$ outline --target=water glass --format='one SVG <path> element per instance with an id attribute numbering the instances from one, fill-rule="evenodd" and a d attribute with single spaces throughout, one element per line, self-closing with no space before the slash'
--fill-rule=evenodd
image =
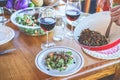
<path id="1" fill-rule="evenodd" d="M 56 18 L 56 23 L 55 27 L 53 31 L 53 40 L 56 41 L 60 41 L 64 39 L 64 30 L 65 24 L 61 15 L 57 15 Z"/>

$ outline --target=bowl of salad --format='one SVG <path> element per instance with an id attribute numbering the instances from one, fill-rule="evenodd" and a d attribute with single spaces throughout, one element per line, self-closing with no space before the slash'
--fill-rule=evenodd
<path id="1" fill-rule="evenodd" d="M 26 35 L 35 36 L 40 36 L 45 34 L 44 30 L 42 29 L 41 28 L 38 21 L 39 15 L 39 14 L 43 9 L 43 7 L 30 7 L 32 8 L 27 8 L 19 10 L 15 12 L 11 15 L 11 22 L 17 26 L 21 32 L 25 33 Z"/>

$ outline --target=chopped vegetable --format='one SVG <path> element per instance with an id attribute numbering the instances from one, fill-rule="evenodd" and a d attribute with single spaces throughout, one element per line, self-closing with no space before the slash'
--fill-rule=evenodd
<path id="1" fill-rule="evenodd" d="M 28 7 L 30 1 L 28 0 L 15 0 L 14 7 L 15 10 L 23 9 Z"/>
<path id="2" fill-rule="evenodd" d="M 35 7 L 34 3 L 32 2 L 30 2 L 29 5 L 29 7 Z"/>
<path id="3" fill-rule="evenodd" d="M 33 14 L 29 14 L 17 15 L 16 17 L 16 21 L 17 23 L 22 25 L 27 27 L 20 27 L 20 30 L 28 35 L 35 36 L 40 36 L 45 34 L 45 31 L 44 30 L 40 28 L 38 20 L 37 21 L 39 14 L 37 13 Z M 32 27 L 36 27 L 34 28 L 29 28 L 29 26 Z M 38 27 L 39 25 L 39 29 Z"/>
<path id="4" fill-rule="evenodd" d="M 63 52 L 65 51 L 61 51 L 57 52 L 51 52 L 50 55 L 49 53 L 45 59 L 46 62 L 45 63 L 49 70 L 50 69 L 57 70 L 61 71 L 66 70 L 66 69 L 69 65 L 75 63 L 73 61 L 72 52 L 71 51 Z"/>
<path id="5" fill-rule="evenodd" d="M 28 26 L 39 26 L 39 22 L 37 21 L 36 16 L 28 15 L 29 14 L 24 14 L 22 17 L 18 15 L 16 18 L 17 23 Z"/>
<path id="6" fill-rule="evenodd" d="M 81 33 L 78 40 L 80 43 L 88 46 L 101 46 L 107 44 L 108 44 L 108 42 L 105 36 L 100 34 L 101 33 L 95 32 L 97 31 L 92 31 L 88 28 L 86 29 L 84 29 Z"/>

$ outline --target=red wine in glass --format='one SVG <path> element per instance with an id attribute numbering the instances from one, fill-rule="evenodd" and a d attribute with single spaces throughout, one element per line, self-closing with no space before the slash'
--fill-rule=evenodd
<path id="1" fill-rule="evenodd" d="M 0 0 L 0 7 L 4 7 L 7 3 L 7 0 Z"/>
<path id="2" fill-rule="evenodd" d="M 70 21 L 74 21 L 78 19 L 80 15 L 80 11 L 76 10 L 66 10 L 66 15 L 68 20 L 69 18 Z"/>
<path id="3" fill-rule="evenodd" d="M 46 31 L 46 37 L 47 41 L 42 43 L 41 44 L 41 48 L 44 49 L 55 46 L 55 43 L 50 41 L 49 43 L 49 37 L 48 32 L 52 30 L 55 26 L 56 22 L 55 16 L 55 12 L 53 8 L 54 7 L 43 7 L 45 8 L 41 8 L 44 10 L 40 12 L 39 23 L 41 28 L 45 31 Z"/>
<path id="4" fill-rule="evenodd" d="M 51 47 L 55 45 L 54 43 L 50 42 L 48 42 L 48 31 L 52 30 L 55 26 L 56 20 L 54 18 L 50 17 L 42 17 L 44 18 L 40 18 L 39 22 L 41 27 L 44 31 L 46 31 L 47 38 L 47 42 L 46 43 L 41 45 L 42 50 L 43 49 Z"/>
<path id="5" fill-rule="evenodd" d="M 54 27 L 56 22 L 54 18 L 46 17 L 45 18 L 41 18 L 40 21 L 40 25 L 43 30 L 48 31 L 52 30 Z"/>
<path id="6" fill-rule="evenodd" d="M 73 26 L 74 22 L 78 19 L 81 13 L 81 0 L 67 0 L 67 3 L 65 8 L 65 12 L 67 20 L 68 21 L 71 23 L 71 28 L 69 32 L 67 32 L 65 36 L 69 39 L 74 39 L 73 33 L 74 27 Z"/>

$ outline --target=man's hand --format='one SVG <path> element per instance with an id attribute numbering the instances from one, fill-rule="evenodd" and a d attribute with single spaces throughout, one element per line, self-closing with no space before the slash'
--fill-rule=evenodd
<path id="1" fill-rule="evenodd" d="M 113 22 L 114 22 L 118 25 L 120 26 L 120 5 L 119 5 L 115 6 L 115 7 L 110 9 L 111 14 L 111 18 Z"/>

